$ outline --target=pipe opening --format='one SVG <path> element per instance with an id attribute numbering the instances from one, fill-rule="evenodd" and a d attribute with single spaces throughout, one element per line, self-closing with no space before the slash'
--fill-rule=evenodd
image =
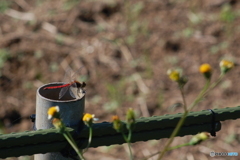
<path id="1" fill-rule="evenodd" d="M 70 89 L 65 93 L 61 99 L 59 99 L 59 94 L 62 88 L 48 89 L 43 89 L 46 87 L 50 87 L 63 85 L 65 83 L 61 82 L 52 82 L 54 83 L 50 83 L 42 86 L 38 89 L 39 96 L 40 95 L 45 98 L 52 100 L 61 101 L 70 101 L 78 99 L 81 99 L 85 94 L 85 92 L 81 93 L 77 93 L 77 88 L 75 88 L 72 90 L 71 90 L 75 96 L 77 98 L 72 97 L 70 93 Z"/>

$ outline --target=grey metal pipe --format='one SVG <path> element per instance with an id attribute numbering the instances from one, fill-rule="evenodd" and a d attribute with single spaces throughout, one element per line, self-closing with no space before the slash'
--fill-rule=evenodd
<path id="1" fill-rule="evenodd" d="M 64 84 L 61 82 L 55 82 L 53 83 L 47 84 L 42 86 L 38 88 L 36 98 L 36 117 L 35 126 L 37 130 L 42 129 L 48 129 L 53 127 L 52 123 L 48 120 L 48 116 L 47 113 L 49 108 L 53 106 L 59 106 L 61 118 L 66 126 L 69 127 L 73 128 L 77 128 L 82 121 L 82 118 L 84 110 L 85 102 L 84 104 L 85 98 L 85 93 L 81 93 L 81 95 L 75 99 L 71 96 L 69 92 L 68 92 L 60 99 L 59 100 L 59 95 L 61 88 L 53 89 L 48 89 L 46 90 L 43 88 L 47 87 L 52 86 L 58 86 Z M 55 153 L 39 154 L 34 155 L 34 159 L 37 160 L 68 160 L 68 158 L 64 157 L 58 152 L 53 152 Z"/>

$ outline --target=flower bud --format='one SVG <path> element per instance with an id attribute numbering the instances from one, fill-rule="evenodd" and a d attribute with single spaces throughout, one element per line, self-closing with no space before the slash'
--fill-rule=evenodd
<path id="1" fill-rule="evenodd" d="M 224 75 L 226 73 L 234 67 L 235 65 L 233 62 L 225 60 L 221 60 L 220 65 L 219 63 L 221 70 L 221 71 Z"/>
<path id="2" fill-rule="evenodd" d="M 132 127 L 135 123 L 135 114 L 132 108 L 129 108 L 127 112 L 126 118 L 127 126 L 128 129 L 132 129 Z"/>
<path id="3" fill-rule="evenodd" d="M 62 119 L 54 118 L 53 117 L 52 123 L 56 129 L 64 130 L 65 127 L 61 120 Z"/>
<path id="4" fill-rule="evenodd" d="M 204 64 L 202 64 L 199 69 L 200 72 L 204 75 L 206 79 L 210 79 L 212 74 L 212 69 L 210 65 L 206 63 Z"/>
<path id="5" fill-rule="evenodd" d="M 112 117 L 113 123 L 113 128 L 118 132 L 120 132 L 122 128 L 122 123 L 117 115 L 116 115 Z"/>
<path id="6" fill-rule="evenodd" d="M 176 81 L 178 84 L 180 88 L 184 88 L 182 87 L 187 83 L 188 79 L 186 76 L 182 76 L 179 70 L 169 69 L 167 72 L 167 73 L 169 77 L 172 81 Z"/>
<path id="7" fill-rule="evenodd" d="M 174 81 L 178 82 L 180 79 L 180 72 L 177 70 L 169 69 L 167 72 L 168 75 L 171 80 Z"/>
<path id="8" fill-rule="evenodd" d="M 202 132 L 194 136 L 193 137 L 190 141 L 191 146 L 192 145 L 196 145 L 199 144 L 203 141 L 208 139 L 210 136 L 209 137 L 209 133 L 206 132 Z"/>

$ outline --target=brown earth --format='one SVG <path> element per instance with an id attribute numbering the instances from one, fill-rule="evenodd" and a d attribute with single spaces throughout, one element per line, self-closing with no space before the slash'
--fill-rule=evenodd
<path id="1" fill-rule="evenodd" d="M 1 0 L 0 5 L 0 93 L 1 100 L 0 109 L 0 117 L 3 133 L 18 132 L 32 129 L 32 125 L 28 117 L 35 112 L 35 100 L 37 88 L 46 83 L 61 81 L 67 66 L 77 71 L 82 65 L 81 78 L 87 82 L 86 93 L 86 107 L 85 111 L 94 114 L 102 121 L 110 121 L 112 115 L 117 114 L 124 119 L 126 110 L 131 106 L 137 113 L 138 117 L 178 113 L 184 110 L 180 107 L 173 106 L 181 106 L 182 100 L 176 84 L 169 80 L 166 71 L 170 68 L 181 68 L 184 74 L 188 76 L 189 80 L 185 88 L 185 94 L 188 105 L 192 102 L 203 86 L 205 81 L 202 75 L 198 71 L 198 67 L 203 63 L 210 63 L 213 69 L 213 82 L 219 75 L 219 61 L 224 58 L 231 60 L 237 63 L 240 59 L 239 43 L 240 37 L 240 4 L 237 0 L 189 1 L 176 1 L 172 0 L 160 1 L 141 0 L 123 1 L 119 0 L 103 1 L 90 1 L 64 0 L 55 1 Z M 210 159 L 209 151 L 224 152 L 240 152 L 240 129 L 239 120 L 223 122 L 222 130 L 217 133 L 217 137 L 194 147 L 185 147 L 167 153 L 164 159 L 185 159 L 189 160 L 200 159 Z M 240 72 L 238 66 L 226 76 L 221 84 L 193 110 L 197 111 L 212 108 L 236 107 L 239 103 L 240 86 L 238 86 Z M 86 158 L 91 160 L 100 159 L 128 159 L 127 152 L 127 146 L 100 147 L 95 149 L 91 149 L 85 154 Z M 141 142 L 133 144 L 135 159 L 139 159 L 163 149 L 166 139 Z M 173 146 L 187 142 L 192 136 L 185 136 L 174 140 Z M 220 159 L 240 159 L 236 157 L 216 157 Z M 156 155 L 151 159 L 157 159 Z"/>

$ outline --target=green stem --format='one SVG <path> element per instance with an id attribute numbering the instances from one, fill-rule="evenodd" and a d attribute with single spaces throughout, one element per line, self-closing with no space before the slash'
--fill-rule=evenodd
<path id="1" fill-rule="evenodd" d="M 131 142 L 132 132 L 132 130 L 130 128 L 128 135 L 128 139 L 127 137 L 128 142 Z"/>
<path id="2" fill-rule="evenodd" d="M 131 160 L 133 160 L 133 156 L 131 148 L 131 144 L 132 143 L 128 142 L 128 146 L 130 157 Z"/>
<path id="3" fill-rule="evenodd" d="M 72 136 L 68 131 L 64 130 L 63 134 L 64 133 L 68 134 L 67 135 L 74 144 L 76 145 L 75 141 Z"/>
<path id="4" fill-rule="evenodd" d="M 218 78 L 216 82 L 211 85 L 206 93 L 215 88 L 222 80 L 225 74 L 221 74 Z"/>
<path id="5" fill-rule="evenodd" d="M 125 141 L 127 142 L 128 146 L 130 159 L 133 160 L 133 156 L 131 147 L 131 143 L 132 131 L 130 130 L 128 134 L 128 138 L 121 130 L 121 132 Z"/>
<path id="6" fill-rule="evenodd" d="M 187 143 L 183 144 L 172 147 L 169 148 L 168 151 L 180 148 L 186 146 L 191 146 L 191 144 L 190 143 Z"/>
<path id="7" fill-rule="evenodd" d="M 184 112 L 187 112 L 187 106 L 185 98 L 185 95 L 183 91 L 183 87 L 181 87 L 180 90 L 183 101 Z"/>
<path id="8" fill-rule="evenodd" d="M 184 122 L 187 115 L 189 111 L 190 111 L 205 97 L 208 93 L 210 91 L 216 87 L 221 81 L 223 78 L 225 74 L 221 74 L 215 83 L 214 83 L 210 85 L 210 79 L 207 79 L 207 81 L 204 87 L 192 104 L 190 105 L 189 109 L 186 109 L 184 108 L 185 111 L 183 115 L 177 125 L 170 137 L 170 138 L 167 143 L 164 149 L 159 156 L 158 160 L 160 160 L 169 149 L 169 147 L 173 140 L 175 136 L 176 136 Z M 186 103 L 184 99 L 185 99 L 184 94 L 182 89 L 180 88 L 184 103 L 184 106 L 186 106 Z"/>
<path id="9" fill-rule="evenodd" d="M 172 133 L 169 140 L 168 141 L 165 147 L 164 146 L 164 150 L 160 153 L 158 160 L 162 159 L 162 158 L 166 152 L 167 152 L 169 147 L 173 141 L 174 137 L 176 136 L 184 122 L 186 117 L 188 114 L 188 112 L 192 110 L 196 105 L 197 104 L 201 101 L 207 91 L 207 88 L 208 90 L 210 84 L 210 80 L 207 80 L 207 81 L 204 87 L 197 97 L 194 101 L 190 106 L 189 109 L 186 109 L 183 115 L 178 123 L 176 127 Z M 180 92 L 183 94 L 181 95 L 184 95 L 183 91 Z M 186 102 L 184 101 L 185 104 L 183 105 L 186 105 Z M 181 89 L 180 87 L 180 91 Z"/>
<path id="10" fill-rule="evenodd" d="M 81 151 L 79 150 L 75 142 L 76 141 L 72 141 L 72 136 L 69 137 L 69 136 L 68 132 L 64 132 L 62 133 L 63 135 L 72 147 L 76 152 L 81 160 L 84 160 L 84 158 Z"/>
<path id="11" fill-rule="evenodd" d="M 189 111 L 191 111 L 201 100 L 205 97 L 210 85 L 210 80 L 208 79 L 205 85 L 204 86 L 204 87 L 197 97 L 194 101 L 190 106 L 188 110 Z"/>
<path id="12" fill-rule="evenodd" d="M 168 151 L 175 149 L 176 149 L 186 146 L 191 146 L 191 144 L 190 143 L 187 143 L 179 145 L 169 148 Z M 162 152 L 157 152 L 153 154 L 152 154 L 149 156 L 144 158 L 143 160 L 146 160 Z"/>
<path id="13" fill-rule="evenodd" d="M 167 150 L 168 152 L 168 149 L 174 138 L 176 136 L 184 122 L 186 117 L 188 113 L 188 111 L 186 112 L 184 112 L 183 116 L 182 116 L 173 132 L 172 133 L 167 143 L 164 148 L 164 149 L 160 154 L 158 160 L 159 160 L 163 157 L 166 152 Z"/>
<path id="14" fill-rule="evenodd" d="M 88 144 L 84 152 L 86 152 L 88 149 L 91 143 L 92 139 L 92 128 L 93 127 L 89 126 L 89 135 Z"/>
<path id="15" fill-rule="evenodd" d="M 189 111 L 193 109 L 196 105 L 197 104 L 205 97 L 208 93 L 209 92 L 217 86 L 222 80 L 224 76 L 224 74 L 221 74 L 218 78 L 214 84 L 213 82 L 210 86 L 210 80 L 208 80 L 203 89 L 196 99 L 191 105 L 189 108 Z"/>
<path id="16" fill-rule="evenodd" d="M 132 135 L 132 131 L 130 128 L 128 135 L 128 146 L 130 155 L 130 159 L 133 160 L 133 156 L 131 148 L 131 139 Z"/>
<path id="17" fill-rule="evenodd" d="M 126 143 L 127 141 L 128 143 L 128 139 L 125 134 L 121 131 L 123 137 Z"/>

